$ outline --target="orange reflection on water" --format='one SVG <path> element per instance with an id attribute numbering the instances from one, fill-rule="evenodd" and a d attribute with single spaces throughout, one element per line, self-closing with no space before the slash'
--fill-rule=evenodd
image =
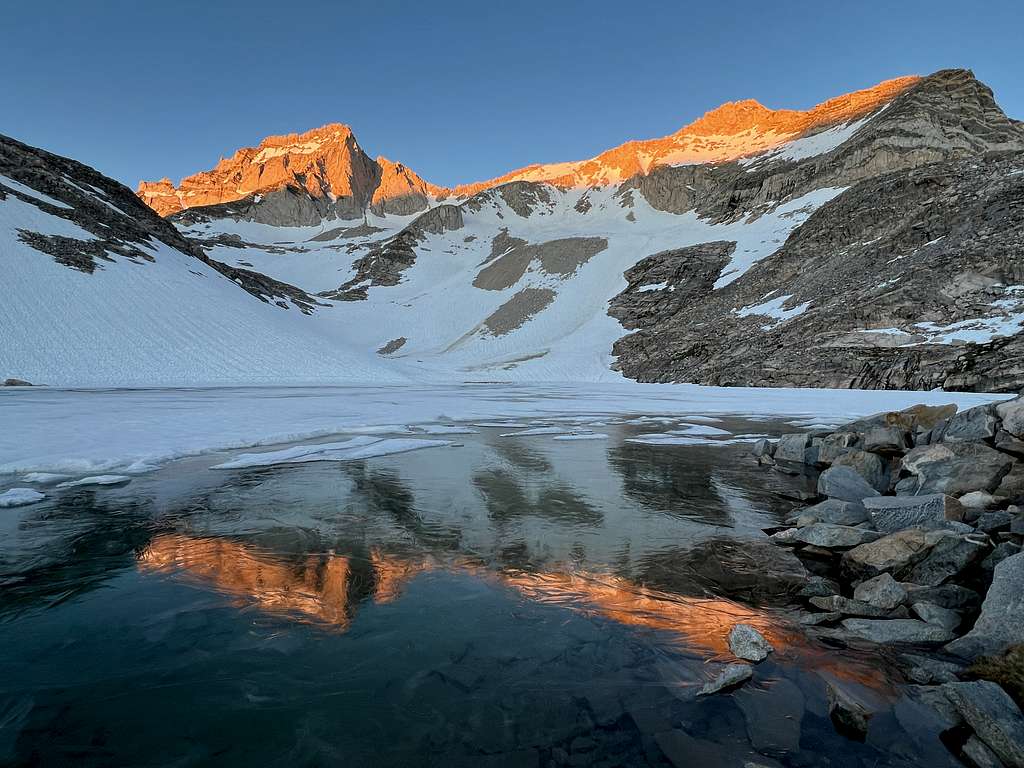
<path id="1" fill-rule="evenodd" d="M 251 547 L 227 539 L 190 537 L 181 535 L 162 535 L 154 538 L 138 558 L 139 570 L 164 572 L 183 571 L 225 593 L 253 601 L 259 608 L 268 612 L 292 614 L 345 629 L 350 621 L 348 606 L 348 587 L 351 568 L 349 558 L 332 554 L 307 556 L 298 563 L 286 563 Z"/>
<path id="2" fill-rule="evenodd" d="M 646 588 L 620 576 L 605 573 L 552 571 L 491 571 L 481 565 L 464 561 L 439 564 L 431 558 L 411 558 L 371 549 L 367 563 L 331 553 L 306 556 L 293 563 L 252 546 L 224 539 L 162 534 L 154 539 L 138 558 L 138 568 L 148 572 L 184 572 L 229 595 L 253 602 L 260 610 L 345 631 L 350 625 L 356 606 L 352 598 L 357 562 L 369 565 L 371 586 L 361 593 L 379 603 L 392 603 L 415 576 L 440 568 L 504 584 L 532 602 L 560 607 L 585 614 L 602 616 L 624 626 L 654 629 L 688 649 L 703 652 L 714 658 L 731 658 L 727 637 L 734 624 L 747 623 L 757 628 L 780 653 L 825 676 L 856 683 L 881 692 L 892 689 L 888 677 L 871 659 L 836 653 L 808 640 L 795 626 L 772 612 L 713 597 L 686 597 Z"/>

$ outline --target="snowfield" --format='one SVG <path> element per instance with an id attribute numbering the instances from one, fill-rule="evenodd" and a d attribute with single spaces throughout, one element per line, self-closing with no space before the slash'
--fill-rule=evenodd
<path id="1" fill-rule="evenodd" d="M 796 425 L 837 424 L 866 414 L 918 404 L 958 403 L 962 408 L 1001 399 L 1007 396 L 936 392 L 726 388 L 622 382 L 615 384 L 414 386 L 96 390 L 21 389 L 0 391 L 0 484 L 51 478 L 34 473 L 55 473 L 76 478 L 115 474 L 130 475 L 150 471 L 174 459 L 219 451 L 287 443 L 338 435 L 434 435 L 436 425 L 533 430 L 534 437 L 510 437 L 504 439 L 550 439 L 621 419 L 625 423 L 672 424 L 682 415 L 697 423 L 720 415 L 745 415 L 787 419 Z M 373 437 L 354 443 L 314 447 L 313 451 L 339 451 L 337 458 L 352 458 L 357 447 L 368 455 L 405 447 L 395 442 L 383 446 Z M 715 439 L 710 427 L 689 425 L 660 437 L 662 445 L 692 445 Z M 298 459 L 312 451 L 308 445 L 278 455 L 274 460 Z"/>

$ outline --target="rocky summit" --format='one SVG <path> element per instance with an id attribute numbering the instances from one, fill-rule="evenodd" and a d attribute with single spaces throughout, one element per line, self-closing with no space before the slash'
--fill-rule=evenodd
<path id="1" fill-rule="evenodd" d="M 301 133 L 270 137 L 180 181 L 142 182 L 136 198 L 165 219 L 160 237 L 255 294 L 309 318 L 271 318 L 323 349 L 322 359 L 359 360 L 350 371 L 387 371 L 390 378 L 441 381 L 515 380 L 684 382 L 730 386 L 780 386 L 1018 392 L 1024 371 L 1020 331 L 1024 323 L 1024 125 L 1004 115 L 989 89 L 968 70 L 945 70 L 923 77 L 903 77 L 832 99 L 808 110 L 771 109 L 751 100 L 728 103 L 666 137 L 625 143 L 587 160 L 529 166 L 491 180 L 445 187 L 430 183 L 402 163 L 368 156 L 349 126 L 337 123 Z M 82 273 L 71 281 L 79 302 L 111 303 L 110 281 L 91 277 L 93 263 L 120 281 L 127 247 L 102 226 L 112 213 L 67 187 L 72 214 L 37 202 L 63 175 L 64 159 L 7 140 L 0 197 L 18 202 L 5 208 L 9 235 L 30 261 L 49 257 Z M 38 334 L 18 333 L 0 351 L 0 376 L 58 383 L 119 383 L 118 370 L 83 340 L 74 366 L 55 364 Z M 4 322 L 15 328 L 36 328 L 41 307 L 61 303 L 64 289 L 27 272 L 22 278 L 34 299 L 5 308 Z M 93 234 L 72 245 L 33 219 L 41 213 L 77 222 Z M 228 374 L 181 360 L 173 379 L 197 384 L 222 382 Z M 296 369 L 288 381 L 305 382 L 333 376 L 316 364 Z M 117 208 L 145 229 L 157 227 L 134 201 Z M 121 200 L 131 194 L 106 178 L 98 185 Z M 148 270 L 147 289 L 167 292 L 157 270 Z M 126 320 L 112 317 L 102 327 L 117 332 Z M 80 321 L 101 333 L 93 312 Z M 24 173 L 21 157 L 32 158 L 33 173 Z"/>

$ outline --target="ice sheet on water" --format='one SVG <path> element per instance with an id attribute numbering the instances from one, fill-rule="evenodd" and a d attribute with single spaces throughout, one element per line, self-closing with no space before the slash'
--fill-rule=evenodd
<path id="1" fill-rule="evenodd" d="M 89 476 L 76 480 L 64 482 L 57 485 L 57 489 L 69 488 L 83 486 L 106 486 L 119 485 L 127 483 L 132 479 L 131 476 L 108 474 L 104 475 Z"/>
<path id="2" fill-rule="evenodd" d="M 757 438 L 719 438 L 700 436 L 693 436 L 659 433 L 653 433 L 630 438 L 626 438 L 626 442 L 663 446 L 671 445 L 688 446 L 700 445 L 705 446 L 720 446 L 755 442 Z"/>
<path id="3" fill-rule="evenodd" d="M 21 477 L 22 481 L 33 484 L 44 485 L 51 485 L 65 481 L 70 480 L 72 476 L 67 474 L 52 473 L 46 472 L 32 472 Z"/>
<path id="4" fill-rule="evenodd" d="M 722 435 L 727 435 L 732 434 L 728 431 L 723 429 L 701 424 L 683 424 L 680 429 L 669 430 L 669 434 L 676 435 L 696 436 L 701 435 L 705 436 Z"/>
<path id="5" fill-rule="evenodd" d="M 0 508 L 8 508 L 30 504 L 43 500 L 45 495 L 31 488 L 13 488 L 0 494 Z"/>
<path id="6" fill-rule="evenodd" d="M 452 425 L 429 424 L 425 425 L 416 425 L 412 427 L 413 432 L 433 435 L 452 435 L 477 434 L 478 430 L 468 426 Z"/>
<path id="7" fill-rule="evenodd" d="M 579 433 L 555 436 L 553 440 L 566 441 L 589 440 L 599 440 L 608 439 L 609 435 L 602 433 L 594 433 Z"/>
<path id="8" fill-rule="evenodd" d="M 501 437 L 533 436 L 565 434 L 568 430 L 566 428 L 553 426 L 542 426 L 522 430 L 515 432 L 501 433 Z"/>
<path id="9" fill-rule="evenodd" d="M 252 454 L 244 454 L 231 461 L 217 465 L 211 468 L 225 470 L 324 461 L 346 461 L 378 457 L 408 452 L 421 449 L 451 445 L 451 441 L 414 438 L 390 438 L 376 439 L 365 435 L 347 441 L 295 447 L 276 451 Z"/>

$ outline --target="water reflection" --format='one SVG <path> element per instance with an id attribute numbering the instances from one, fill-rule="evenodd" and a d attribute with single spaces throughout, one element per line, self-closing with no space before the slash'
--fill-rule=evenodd
<path id="1" fill-rule="evenodd" d="M 0 547 L 0 764 L 167 764 L 548 765 L 569 756 L 577 764 L 665 766 L 664 733 L 699 741 L 708 765 L 772 764 L 770 754 L 790 765 L 818 765 L 826 754 L 835 766 L 910 765 L 893 758 L 902 742 L 944 766 L 925 726 L 904 727 L 879 716 L 878 743 L 848 747 L 827 721 L 823 679 L 841 680 L 876 691 L 880 709 L 889 708 L 896 690 L 881 660 L 810 643 L 779 611 L 803 577 L 786 552 L 764 543 L 760 528 L 773 524 L 790 509 L 772 491 L 796 481 L 761 470 L 743 456 L 744 447 L 683 449 L 623 444 L 624 428 L 605 444 L 500 438 L 498 429 L 458 438 L 463 446 L 343 464 L 292 465 L 227 473 L 206 471 L 215 458 L 195 459 L 115 489 L 55 493 L 43 504 L 11 512 Z M 759 627 L 777 648 L 742 695 L 695 700 L 692 693 L 728 654 L 727 632 L 739 620 Z M 766 716 L 786 712 L 795 729 Z"/>

